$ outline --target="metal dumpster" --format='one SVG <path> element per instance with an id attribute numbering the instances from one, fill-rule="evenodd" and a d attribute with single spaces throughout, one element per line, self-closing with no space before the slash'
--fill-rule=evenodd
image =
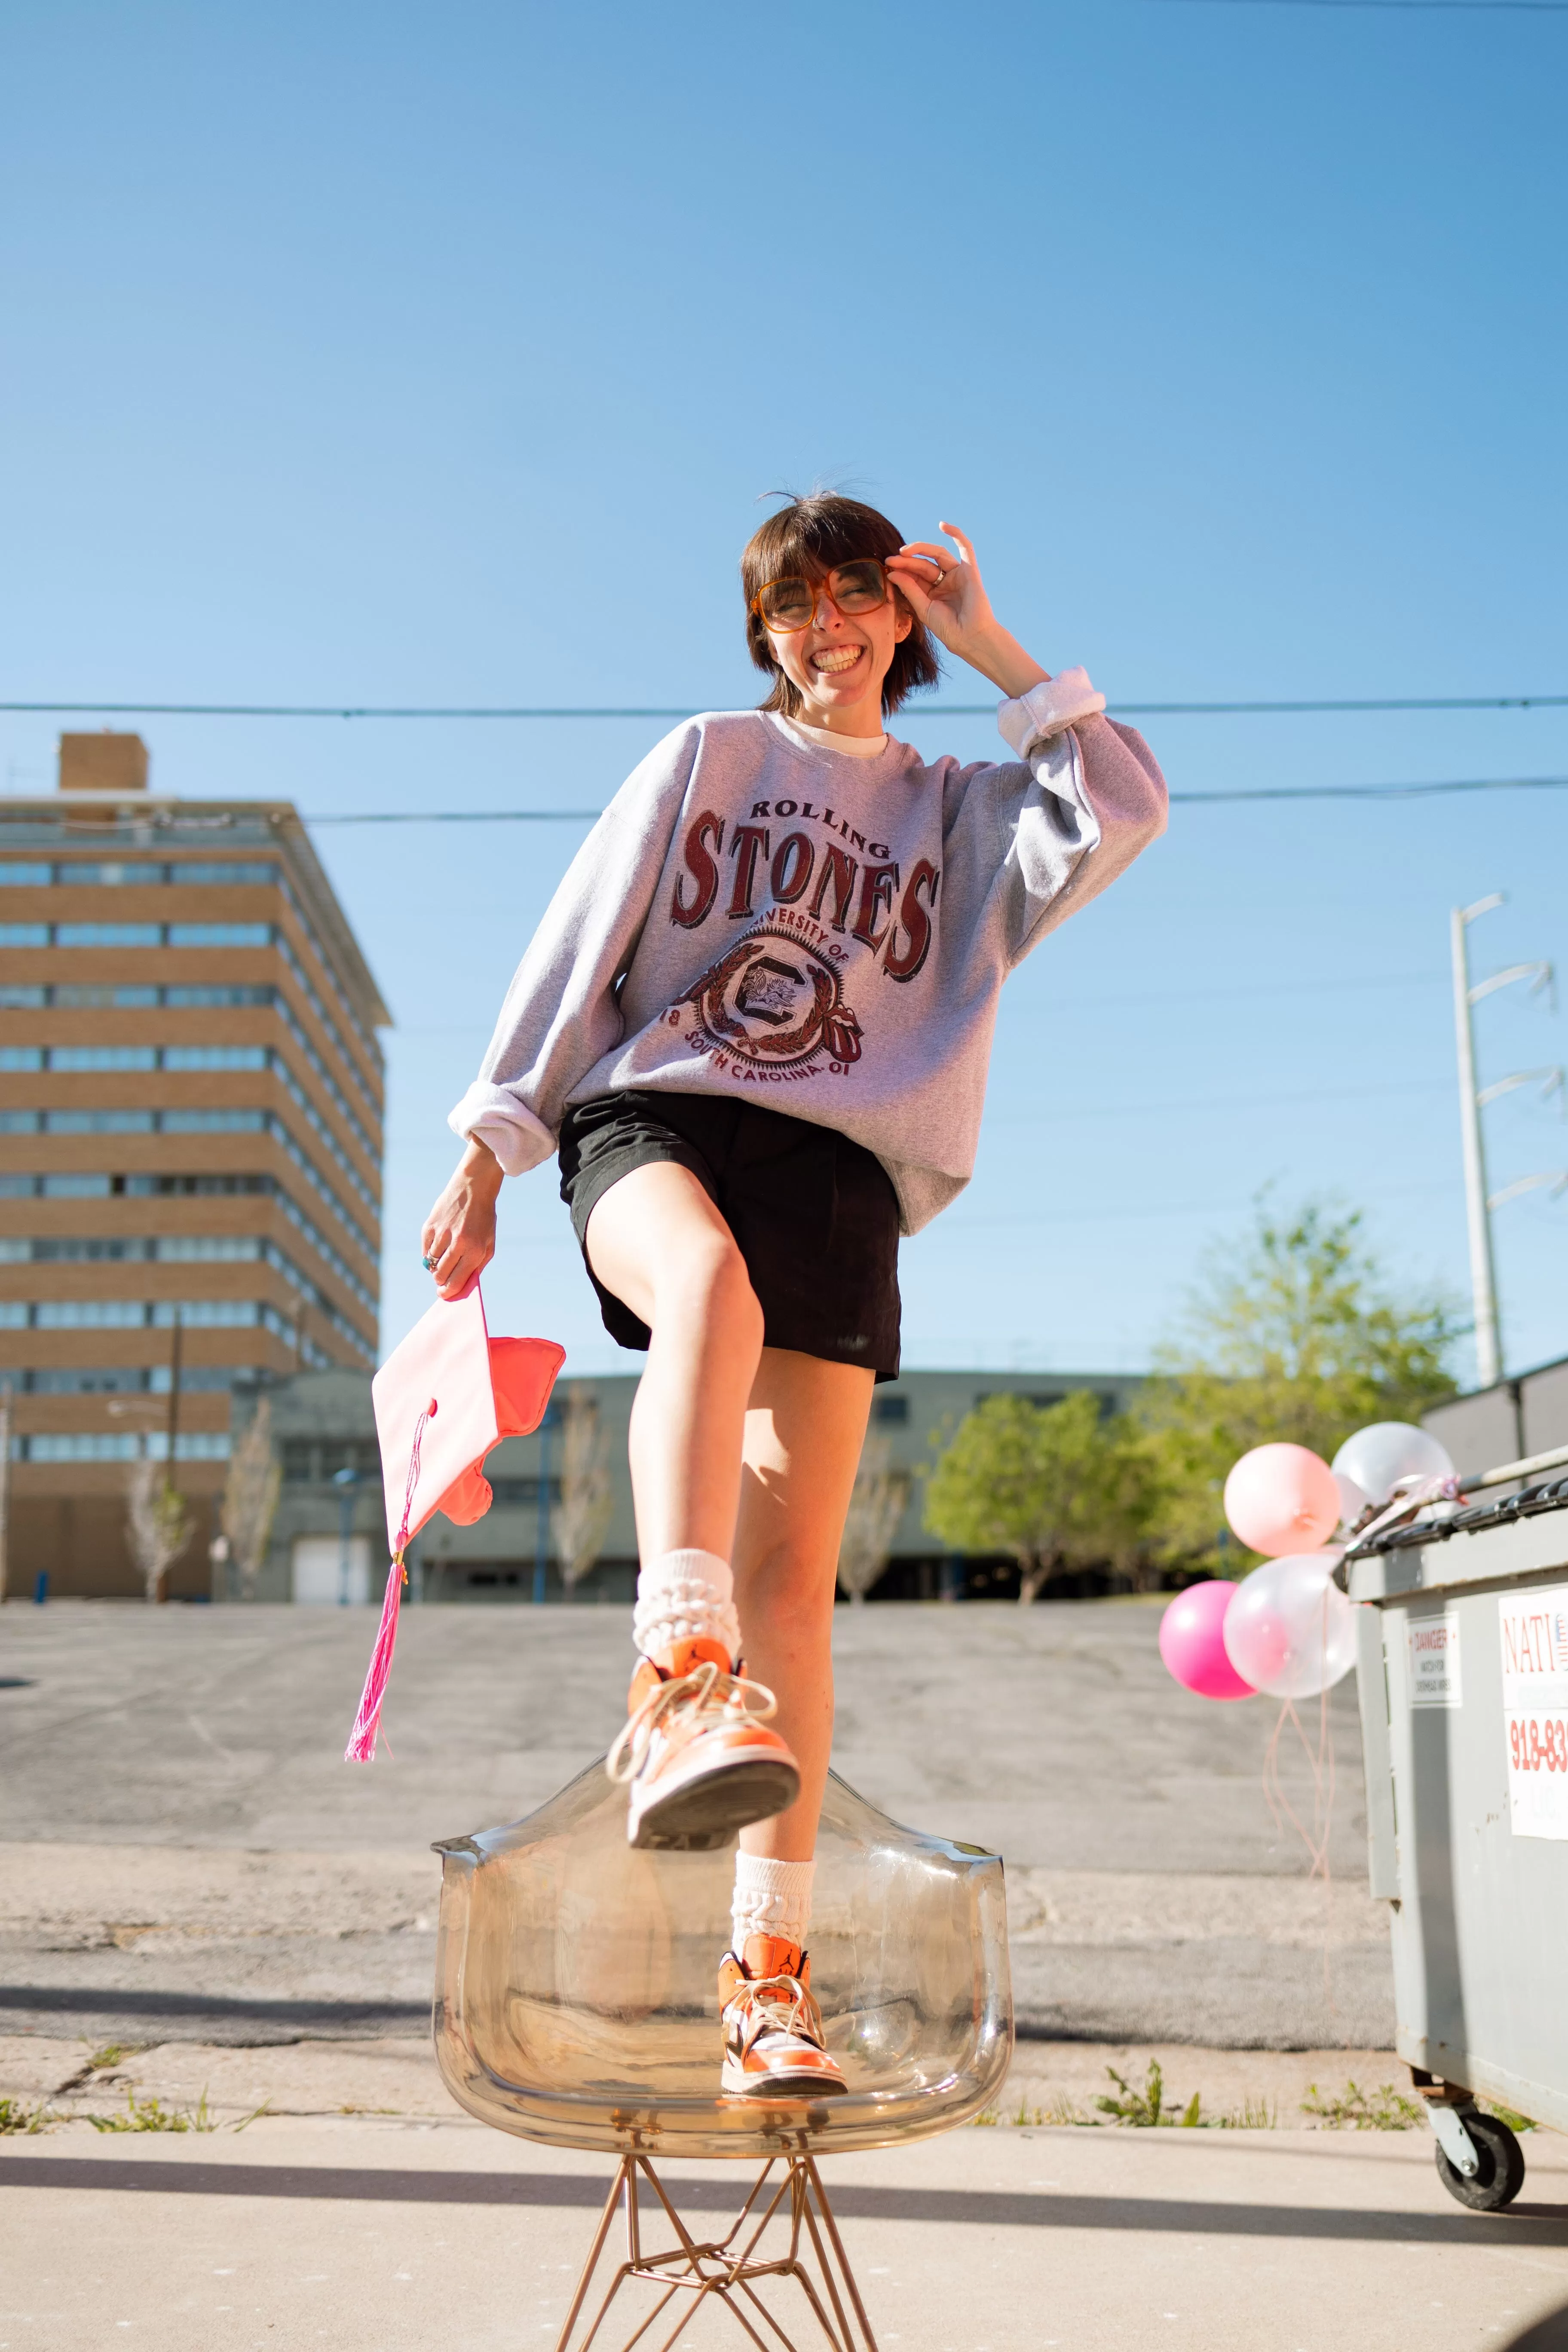
<path id="1" fill-rule="evenodd" d="M 1508 2124 L 1478 2111 L 1478 2099 L 1568 2132 L 1568 1482 L 1559 1452 L 1463 1482 L 1459 1501 L 1427 1506 L 1413 1522 L 1371 1530 L 1349 1549 L 1340 1572 L 1359 1612 L 1359 1678 L 1369 1826 L 1371 1893 L 1390 1903 L 1398 2053 L 1408 2063 L 1434 2124 L 1439 2175 L 1463 2204 L 1495 2210 L 1516 2196 L 1524 2178 L 1524 2155 Z"/>

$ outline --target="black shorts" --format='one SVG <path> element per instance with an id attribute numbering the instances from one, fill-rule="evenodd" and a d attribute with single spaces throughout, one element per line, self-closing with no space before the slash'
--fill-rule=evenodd
<path id="1" fill-rule="evenodd" d="M 689 1169 L 707 1191 L 734 1235 L 764 1315 L 764 1344 L 872 1369 L 879 1381 L 897 1379 L 900 1366 L 899 1210 L 893 1184 L 875 1155 L 830 1129 L 748 1102 L 702 1095 L 626 1090 L 569 1108 L 560 1137 L 561 1189 L 587 1265 L 586 1229 L 594 1206 L 617 1181 L 643 1163 L 670 1161 Z M 600 1284 L 589 1266 L 607 1331 L 623 1348 L 646 1350 L 651 1336 L 647 1326 Z"/>

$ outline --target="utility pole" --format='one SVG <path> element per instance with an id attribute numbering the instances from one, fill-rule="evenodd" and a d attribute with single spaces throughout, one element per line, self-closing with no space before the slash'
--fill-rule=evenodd
<path id="1" fill-rule="evenodd" d="M 176 1303 L 174 1310 L 170 1365 L 171 1370 L 169 1405 L 167 1418 L 167 1485 L 174 1486 L 178 1436 L 183 1358 L 183 1325 L 180 1308 Z"/>
<path id="2" fill-rule="evenodd" d="M 1552 984 L 1552 966 L 1546 961 L 1514 964 L 1473 985 L 1468 975 L 1468 925 L 1504 903 L 1504 894 L 1495 892 L 1466 908 L 1451 909 L 1450 929 L 1460 1115 L 1479 1387 L 1490 1389 L 1501 1379 L 1503 1363 L 1490 1214 L 1495 1207 L 1541 1185 L 1568 1188 L 1568 1174 L 1562 1171 L 1520 1180 L 1495 1195 L 1489 1193 L 1481 1111 L 1489 1103 L 1534 1079 L 1542 1079 L 1543 1095 L 1563 1094 L 1563 1074 L 1560 1067 L 1517 1073 L 1483 1088 L 1478 1086 L 1472 1015 L 1475 1005 L 1505 986 L 1528 979 L 1533 994 Z"/>
<path id="3" fill-rule="evenodd" d="M 8 1512 L 10 1473 L 12 1407 L 12 1386 L 9 1381 L 0 1383 L 0 1604 L 6 1599 L 8 1552 Z"/>
<path id="4" fill-rule="evenodd" d="M 547 1572 L 550 1541 L 551 1478 L 550 1474 L 551 1440 L 557 1412 L 552 1402 L 547 1406 L 540 1426 L 540 1465 L 537 1496 L 535 1554 L 531 1598 L 534 1605 L 543 1605 L 546 1600 Z"/>

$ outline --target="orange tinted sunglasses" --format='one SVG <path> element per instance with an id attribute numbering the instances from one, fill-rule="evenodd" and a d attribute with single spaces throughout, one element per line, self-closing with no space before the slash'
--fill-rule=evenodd
<path id="1" fill-rule="evenodd" d="M 879 608 L 888 600 L 889 585 L 884 565 L 879 559 L 859 559 L 837 567 L 817 583 L 798 575 L 786 575 L 765 583 L 751 604 L 765 629 L 783 634 L 795 633 L 814 625 L 821 602 L 829 601 L 842 616 L 856 617 Z"/>

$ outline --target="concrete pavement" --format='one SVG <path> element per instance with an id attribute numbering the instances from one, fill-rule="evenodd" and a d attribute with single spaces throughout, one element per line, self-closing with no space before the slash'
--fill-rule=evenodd
<path id="1" fill-rule="evenodd" d="M 834 2159 L 826 2180 L 883 2352 L 1438 2352 L 1514 2344 L 1568 2304 L 1568 2148 L 1549 2136 L 1532 2135 L 1525 2197 L 1505 2216 L 1467 2214 L 1438 2186 L 1426 2136 L 968 2129 L 916 2147 Z M 0 2141 L 0 2347 L 9 2352 L 98 2352 L 104 2345 L 155 2345 L 160 2352 L 294 2352 L 324 2345 L 372 2352 L 508 2352 L 553 2342 L 610 2174 L 606 2162 L 507 2139 L 468 2122 L 262 2119 L 243 2131 L 180 2138 L 100 2137 L 80 2123 L 44 2139 Z M 668 2166 L 676 2202 L 715 2235 L 740 2202 L 744 2167 Z M 698 2347 L 739 2342 L 731 2321 L 716 2312 L 699 2318 L 686 2338 Z M 1531 2336 L 1531 2352 L 1563 2336 Z"/>
<path id="2" fill-rule="evenodd" d="M 437 1874 L 430 1840 L 517 1817 L 550 1796 L 614 1737 L 631 1654 L 624 1611 L 407 1611 L 385 1717 L 394 1752 L 368 1770 L 340 1760 L 374 1633 L 374 1612 L 54 1604 L 0 1611 L 0 2032 L 213 2043 L 418 2033 L 428 2012 Z M 837 1769 L 895 1817 L 999 1849 L 1007 1861 L 1016 1994 L 1022 2030 L 1051 2039 L 1296 2049 L 1387 2047 L 1393 2026 L 1384 1912 L 1367 1898 L 1353 1683 L 1332 1694 L 1326 1727 L 1335 1781 L 1331 1886 L 1307 1883 L 1301 1839 L 1268 1812 L 1261 1769 L 1278 1711 L 1262 1701 L 1222 1708 L 1190 1698 L 1165 1675 L 1155 1649 L 1157 1603 L 874 1607 L 839 1612 Z M 1288 1728 L 1284 1787 L 1298 1814 L 1310 1820 L 1315 1794 L 1309 1754 Z"/>

